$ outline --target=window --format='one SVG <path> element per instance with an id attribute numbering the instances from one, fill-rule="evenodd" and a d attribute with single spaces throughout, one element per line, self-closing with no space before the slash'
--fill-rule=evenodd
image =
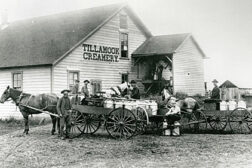
<path id="1" fill-rule="evenodd" d="M 92 92 L 94 95 L 98 92 L 101 92 L 102 88 L 102 84 L 101 86 L 102 82 L 103 81 L 97 80 L 93 80 L 91 81 L 92 87 Z"/>
<path id="2" fill-rule="evenodd" d="M 75 80 L 79 80 L 79 71 L 69 71 L 68 76 L 68 81 L 69 89 L 72 90 L 73 85 L 74 87 L 75 81 Z"/>
<path id="3" fill-rule="evenodd" d="M 12 74 L 12 84 L 14 89 L 22 90 L 23 81 L 22 72 L 15 72 L 13 73 Z"/>
<path id="4" fill-rule="evenodd" d="M 121 57 L 124 58 L 128 58 L 128 34 L 126 33 L 121 33 L 120 36 L 121 50 Z"/>
<path id="5" fill-rule="evenodd" d="M 121 14 L 120 17 L 120 28 L 123 29 L 127 29 L 128 27 L 127 19 L 127 15 L 125 15 Z"/>
<path id="6" fill-rule="evenodd" d="M 122 83 L 127 82 L 128 82 L 128 74 L 122 74 Z"/>

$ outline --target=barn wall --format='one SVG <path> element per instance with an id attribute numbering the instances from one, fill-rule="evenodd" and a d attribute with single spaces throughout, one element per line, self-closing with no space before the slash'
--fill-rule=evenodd
<path id="1" fill-rule="evenodd" d="M 35 67 L 33 68 L 20 68 L 10 69 L 0 70 L 0 92 L 1 96 L 2 94 L 8 85 L 12 88 L 12 73 L 15 72 L 19 71 L 23 72 L 23 91 L 27 93 L 37 94 L 40 93 L 50 93 L 51 89 L 51 81 L 50 79 L 51 71 L 50 67 Z M 16 117 L 17 118 L 21 117 L 21 113 L 18 110 L 13 102 L 7 102 L 3 104 L 0 104 L 0 118 Z"/>
<path id="2" fill-rule="evenodd" d="M 83 60 L 83 47 L 81 46 L 78 47 L 56 65 L 53 70 L 54 77 L 53 86 L 53 92 L 58 93 L 63 89 L 68 88 L 67 83 L 67 70 L 78 70 L 80 74 L 81 88 L 83 84 L 83 80 L 87 79 L 90 80 L 102 80 L 102 89 L 104 90 L 117 85 L 121 83 L 121 73 L 130 73 L 133 68 L 131 58 L 131 53 L 140 45 L 147 39 L 128 16 L 128 26 L 129 48 L 129 59 L 119 59 L 119 62 L 109 62 L 93 60 Z M 119 13 L 107 23 L 93 35 L 83 43 L 88 44 L 103 46 L 115 47 L 120 48 L 119 43 Z M 131 73 L 133 74 L 129 74 L 129 80 L 136 78 L 136 73 Z M 127 12 L 120 11 L 125 14 Z"/>
<path id="3" fill-rule="evenodd" d="M 203 59 L 202 55 L 194 43 L 192 38 L 191 37 L 187 39 L 186 39 L 180 48 L 173 56 L 173 60 L 174 82 L 174 91 L 177 92 L 184 92 L 190 95 L 200 94 L 203 95 L 204 93 L 204 76 Z"/>

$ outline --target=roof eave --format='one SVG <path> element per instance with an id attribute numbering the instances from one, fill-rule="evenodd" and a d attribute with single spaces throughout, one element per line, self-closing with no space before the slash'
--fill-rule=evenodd
<path id="1" fill-rule="evenodd" d="M 174 53 L 178 52 L 185 42 L 191 37 L 193 41 L 193 42 L 196 46 L 202 55 L 203 59 L 207 59 L 210 57 L 207 57 L 197 42 L 191 33 L 189 33 L 185 39 L 183 41 L 174 52 L 176 52 Z"/>
<path id="2" fill-rule="evenodd" d="M 43 67 L 48 66 L 49 67 L 53 65 L 54 64 L 36 64 L 34 65 L 28 65 L 16 66 L 12 66 L 0 67 L 0 69 L 10 69 L 19 68 L 23 68 L 38 67 Z"/>
<path id="3" fill-rule="evenodd" d="M 142 57 L 155 56 L 159 56 L 170 55 L 174 53 L 175 52 L 170 52 L 172 53 L 149 53 L 145 54 L 147 53 L 139 54 L 132 54 L 133 59 L 135 57 Z"/>
<path id="4" fill-rule="evenodd" d="M 137 22 L 143 27 L 143 32 L 144 32 L 146 37 L 148 38 L 152 37 L 152 34 L 150 32 L 141 21 L 129 6 L 127 3 L 123 3 L 121 7 L 117 10 L 109 17 L 102 23 L 98 26 L 91 32 L 80 41 L 77 43 L 64 54 L 61 57 L 54 61 L 52 65 L 54 66 L 56 65 L 63 59 L 68 55 L 76 48 L 79 46 L 90 37 L 95 33 L 114 17 L 117 14 L 124 8 L 126 8 L 132 15 L 136 21 Z"/>
<path id="5" fill-rule="evenodd" d="M 126 4 L 122 4 L 122 6 L 115 12 L 103 22 L 92 31 L 81 40 L 77 43 L 65 53 L 59 58 L 53 62 L 53 66 L 55 66 L 57 64 L 64 58 L 69 54 L 76 48 L 80 45 L 95 33 L 104 25 L 110 20 L 122 9 L 126 6 Z"/>

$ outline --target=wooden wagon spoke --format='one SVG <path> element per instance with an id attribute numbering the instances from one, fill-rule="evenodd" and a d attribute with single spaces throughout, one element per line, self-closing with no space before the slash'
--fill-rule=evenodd
<path id="1" fill-rule="evenodd" d="M 238 108 L 234 110 L 233 110 L 230 115 L 229 119 L 229 123 L 231 130 L 235 133 L 250 133 L 251 131 L 251 122 L 250 117 L 251 119 L 251 113 L 244 108 Z"/>
<path id="2" fill-rule="evenodd" d="M 114 121 L 117 121 L 115 122 L 120 121 L 120 118 L 115 115 L 112 116 L 115 118 Z M 108 118 L 113 120 L 113 118 L 112 117 Z"/>
<path id="3" fill-rule="evenodd" d="M 122 128 L 129 134 L 131 134 L 126 127 Z"/>
<path id="4" fill-rule="evenodd" d="M 133 132 L 136 132 L 134 130 L 126 125 L 124 126 Z"/>
<path id="5" fill-rule="evenodd" d="M 132 120 L 123 121 L 126 123 L 130 123 L 136 120 L 134 119 L 128 118 Z"/>
<path id="6" fill-rule="evenodd" d="M 107 126 L 108 129 L 112 128 L 116 128 L 116 125 L 111 125 L 113 126 Z"/>
<path id="7" fill-rule="evenodd" d="M 109 134 L 114 138 L 129 138 L 132 136 L 134 135 L 128 133 L 133 132 L 135 132 L 136 128 L 136 118 L 133 113 L 129 110 L 125 108 L 119 108 L 114 110 L 109 113 L 108 118 L 106 122 L 106 129 Z M 115 116 L 118 118 L 112 120 L 110 119 Z M 126 125 L 129 124 L 128 126 Z"/>

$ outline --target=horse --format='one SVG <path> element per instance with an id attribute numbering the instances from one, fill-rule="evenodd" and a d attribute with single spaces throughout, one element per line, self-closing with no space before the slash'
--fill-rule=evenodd
<path id="1" fill-rule="evenodd" d="M 113 87 L 109 88 L 111 89 L 105 90 L 105 94 L 104 96 L 108 98 L 115 97 L 123 97 L 128 94 L 128 91 L 133 89 L 131 85 L 129 84 L 131 83 L 125 82 L 117 86 Z"/>
<path id="2" fill-rule="evenodd" d="M 56 107 L 58 99 L 57 95 L 55 94 L 42 94 L 34 95 L 26 93 L 24 93 L 21 91 L 16 89 L 10 88 L 8 85 L 6 89 L 3 93 L 0 99 L 0 103 L 4 103 L 6 101 L 10 98 L 12 99 L 19 108 L 19 109 L 23 116 L 25 125 L 24 134 L 29 134 L 29 115 L 33 114 L 37 114 L 42 113 L 33 109 L 34 108 L 47 111 L 52 113 L 57 114 L 57 110 Z M 53 135 L 55 134 L 55 130 L 56 124 L 57 122 L 58 130 L 59 132 L 59 121 L 56 116 L 50 115 L 51 117 L 53 126 L 52 127 L 51 134 Z M 27 106 L 33 107 L 32 108 L 32 109 L 28 107 Z"/>
<path id="3" fill-rule="evenodd" d="M 186 98 L 179 100 L 178 100 L 176 104 L 178 105 L 176 106 L 179 106 L 181 110 L 186 112 L 191 113 L 196 111 L 201 110 L 200 103 L 199 105 L 198 101 L 191 97 L 186 97 Z"/>

